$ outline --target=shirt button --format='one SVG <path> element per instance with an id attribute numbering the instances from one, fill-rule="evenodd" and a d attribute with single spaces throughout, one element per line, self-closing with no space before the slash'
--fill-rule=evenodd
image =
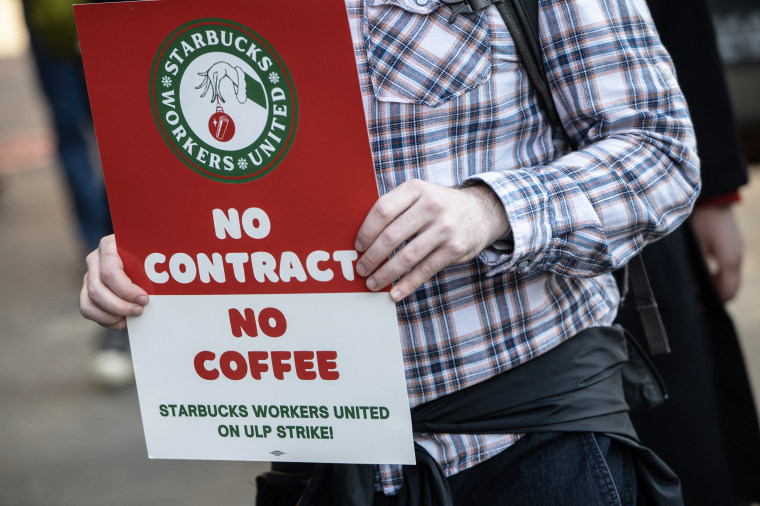
<path id="1" fill-rule="evenodd" d="M 416 3 L 421 6 L 424 6 L 428 4 L 428 0 L 416 0 Z"/>
<path id="2" fill-rule="evenodd" d="M 526 260 L 523 260 L 517 264 L 517 267 L 521 269 L 525 269 L 529 266 L 530 262 Z"/>
<path id="3" fill-rule="evenodd" d="M 674 75 L 670 68 L 667 64 L 663 63 L 661 63 L 657 65 L 661 72 L 663 76 L 667 81 L 672 82 L 676 80 Z"/>

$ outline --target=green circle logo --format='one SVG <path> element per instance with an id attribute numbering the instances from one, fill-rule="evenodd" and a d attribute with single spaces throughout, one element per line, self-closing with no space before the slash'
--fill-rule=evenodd
<path id="1" fill-rule="evenodd" d="M 298 117 L 298 106 L 295 87 L 290 74 L 278 54 L 262 37 L 246 27 L 231 21 L 219 19 L 202 19 L 185 24 L 168 36 L 157 53 L 150 74 L 150 96 L 153 113 L 160 132 L 172 151 L 186 166 L 206 178 L 227 183 L 240 183 L 256 180 L 272 172 L 285 157 L 294 140 Z"/>

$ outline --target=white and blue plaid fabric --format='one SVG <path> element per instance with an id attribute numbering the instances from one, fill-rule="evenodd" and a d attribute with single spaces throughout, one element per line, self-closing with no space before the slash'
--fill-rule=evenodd
<path id="1" fill-rule="evenodd" d="M 554 347 L 583 329 L 612 322 L 620 298 L 610 271 L 624 264 L 646 244 L 673 230 L 688 216 L 699 190 L 699 168 L 692 127 L 670 60 L 656 33 L 644 0 L 540 0 L 539 19 L 542 54 L 561 119 L 577 150 L 571 153 L 549 125 L 506 28 L 494 7 L 449 23 L 450 9 L 437 0 L 346 0 L 380 194 L 414 177 L 450 187 L 480 179 L 500 196 L 511 225 L 513 246 L 508 252 L 488 249 L 470 263 L 449 267 L 397 306 L 410 402 L 413 406 L 488 379 Z M 511 446 L 520 435 L 470 435 L 416 434 L 415 439 L 435 457 L 447 475 L 467 469 Z M 400 466 L 378 466 L 378 489 L 391 495 L 402 483 Z"/>

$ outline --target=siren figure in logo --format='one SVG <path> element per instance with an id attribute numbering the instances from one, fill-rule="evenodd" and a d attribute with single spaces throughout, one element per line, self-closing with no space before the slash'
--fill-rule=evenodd
<path id="1" fill-rule="evenodd" d="M 208 125 L 211 135 L 219 141 L 226 142 L 234 137 L 235 125 L 231 117 L 225 113 L 221 104 L 225 102 L 221 89 L 224 79 L 229 79 L 238 102 L 244 104 L 249 98 L 260 105 L 266 106 L 266 97 L 263 89 L 258 81 L 250 77 L 241 67 L 232 65 L 223 61 L 217 61 L 206 71 L 198 74 L 204 79 L 196 89 L 204 88 L 200 98 L 203 98 L 211 91 L 210 102 L 216 101 L 216 112 L 210 117 Z"/>
<path id="2" fill-rule="evenodd" d="M 219 141 L 225 142 L 233 138 L 235 129 L 234 122 L 230 116 L 225 113 L 220 103 L 225 101 L 221 93 L 220 85 L 225 78 L 230 80 L 236 93 L 242 88 L 239 85 L 242 70 L 240 67 L 234 68 L 228 63 L 224 62 L 216 62 L 205 72 L 198 74 L 204 78 L 201 84 L 196 89 L 204 88 L 200 98 L 205 97 L 211 89 L 211 102 L 216 101 L 216 112 L 210 117 L 208 125 L 209 130 L 212 136 Z M 245 96 L 243 95 L 241 103 L 245 102 Z"/>

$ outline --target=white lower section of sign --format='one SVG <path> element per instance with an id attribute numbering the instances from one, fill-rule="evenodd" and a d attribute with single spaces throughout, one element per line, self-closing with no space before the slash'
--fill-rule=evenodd
<path id="1" fill-rule="evenodd" d="M 414 464 L 414 455 L 410 414 L 406 390 L 395 308 L 386 293 L 354 293 L 340 294 L 153 296 L 143 315 L 129 320 L 129 333 L 148 452 L 151 458 L 310 462 Z M 242 329 L 241 337 L 234 337 L 233 328 Z"/>

